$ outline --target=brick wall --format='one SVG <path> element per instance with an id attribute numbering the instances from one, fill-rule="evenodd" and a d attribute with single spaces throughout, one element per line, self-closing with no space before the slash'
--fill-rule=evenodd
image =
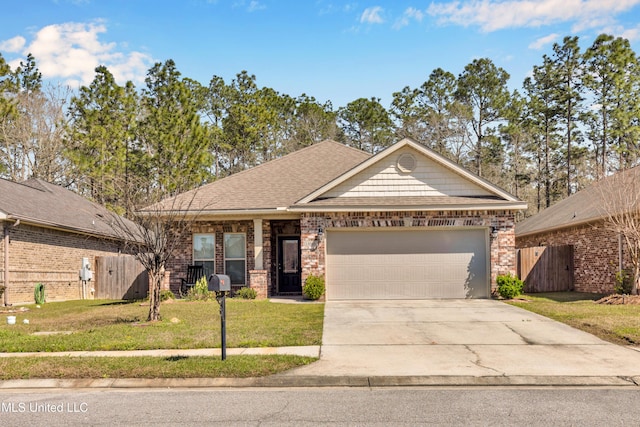
<path id="1" fill-rule="evenodd" d="M 47 301 L 78 299 L 82 297 L 81 283 L 78 277 L 82 257 L 88 257 L 93 270 L 95 271 L 95 258 L 99 256 L 112 256 L 118 253 L 119 247 L 117 242 L 61 231 L 21 224 L 15 227 L 9 226 L 10 239 L 9 248 L 9 304 L 34 303 L 34 288 L 37 283 L 44 283 Z M 0 270 L 4 270 L 4 239 L 0 243 L 1 250 Z M 4 271 L 1 272 L 2 280 L 0 284 L 4 284 Z M 90 282 L 87 287 L 89 291 L 94 287 Z M 90 292 L 87 297 L 93 297 Z"/>
<path id="2" fill-rule="evenodd" d="M 615 282 L 615 274 L 619 267 L 619 242 L 617 234 L 605 228 L 600 224 L 568 228 L 555 231 L 517 238 L 516 242 L 517 248 L 540 246 L 574 245 L 574 268 L 575 290 L 580 292 L 603 293 L 613 293 Z M 624 250 L 624 264 L 627 268 L 630 264 Z"/>
<path id="3" fill-rule="evenodd" d="M 347 212 L 320 214 L 306 213 L 301 217 L 302 274 L 303 281 L 310 274 L 325 276 L 325 240 L 323 239 L 318 243 L 318 228 L 348 228 L 415 227 L 423 230 L 432 227 L 486 227 L 491 230 L 495 230 L 495 235 L 490 234 L 490 250 L 491 290 L 495 290 L 496 275 L 509 273 L 516 274 L 516 262 L 514 228 L 514 213 L 506 211 L 478 211 L 462 212 L 445 211 L 441 212 Z"/>
<path id="4" fill-rule="evenodd" d="M 215 274 L 224 274 L 224 233 L 234 233 L 246 233 L 246 286 L 250 285 L 250 271 L 254 269 L 255 264 L 254 251 L 254 227 L 253 220 L 241 220 L 237 221 L 203 221 L 195 222 L 191 227 L 191 234 L 215 234 Z M 171 272 L 170 289 L 177 295 L 182 278 L 186 277 L 187 266 L 192 265 L 193 261 L 193 248 L 192 235 L 188 235 L 177 247 L 172 257 L 169 261 L 166 269 Z M 268 221 L 263 221 L 263 258 L 265 267 L 271 264 L 270 228 Z M 267 277 L 267 287 L 270 287 L 270 277 Z"/>

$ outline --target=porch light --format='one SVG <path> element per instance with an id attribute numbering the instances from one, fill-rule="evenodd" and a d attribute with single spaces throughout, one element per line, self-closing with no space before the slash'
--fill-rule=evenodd
<path id="1" fill-rule="evenodd" d="M 319 242 L 321 242 L 323 238 L 324 232 L 324 231 L 321 225 L 320 227 L 318 227 L 316 240 Z"/>

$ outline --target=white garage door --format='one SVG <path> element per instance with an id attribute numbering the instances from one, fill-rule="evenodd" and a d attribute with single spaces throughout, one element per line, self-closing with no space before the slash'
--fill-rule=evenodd
<path id="1" fill-rule="evenodd" d="M 485 229 L 459 229 L 455 230 L 399 230 L 353 231 L 328 231 L 326 237 L 326 295 L 329 300 L 352 299 L 417 299 L 440 298 L 481 298 L 489 296 L 489 271 L 487 257 L 487 233 Z"/>

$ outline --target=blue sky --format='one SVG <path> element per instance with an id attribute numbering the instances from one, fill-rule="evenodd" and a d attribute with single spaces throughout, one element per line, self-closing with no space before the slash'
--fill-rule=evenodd
<path id="1" fill-rule="evenodd" d="M 207 85 L 213 75 L 222 76 L 228 83 L 243 69 L 256 76 L 258 84 L 295 97 L 305 93 L 323 102 L 330 100 L 336 108 L 361 97 L 379 97 L 388 108 L 393 93 L 406 86 L 417 87 L 425 81 L 433 69 L 442 68 L 457 75 L 475 58 L 487 57 L 511 74 L 510 87 L 518 89 L 533 66 L 541 63 L 543 54 L 550 54 L 552 44 L 569 35 L 579 35 L 583 49 L 589 46 L 597 35 L 604 32 L 628 38 L 636 52 L 640 52 L 640 0 L 506 0 L 435 1 L 240 0 L 24 0 L 3 2 L 0 15 L 0 52 L 14 68 L 30 52 L 34 54 L 45 79 L 75 87 L 91 83 L 96 65 L 106 65 L 120 83 L 130 80 L 142 88 L 146 71 L 156 62 L 174 59 L 181 74 Z"/>

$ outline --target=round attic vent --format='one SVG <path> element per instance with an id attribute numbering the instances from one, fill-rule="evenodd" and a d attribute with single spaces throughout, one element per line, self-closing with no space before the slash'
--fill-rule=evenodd
<path id="1" fill-rule="evenodd" d="M 417 163 L 416 159 L 413 155 L 408 153 L 404 153 L 399 156 L 397 160 L 397 166 L 400 171 L 405 173 L 409 173 L 413 171 L 416 167 Z"/>

